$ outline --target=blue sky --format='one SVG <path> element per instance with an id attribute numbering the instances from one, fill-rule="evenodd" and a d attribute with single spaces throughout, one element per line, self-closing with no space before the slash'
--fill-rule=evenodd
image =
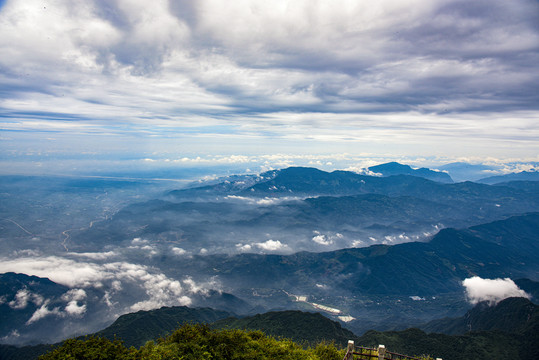
<path id="1" fill-rule="evenodd" d="M 297 163 L 338 167 L 371 164 L 387 160 L 431 164 L 455 161 L 488 162 L 539 162 L 539 3 L 529 0 L 505 0 L 317 1 L 162 1 L 112 0 L 76 2 L 57 0 L 0 0 L 0 164 L 6 173 L 101 171 L 108 168 L 123 169 L 152 166 L 235 164 L 239 167 L 277 166 Z"/>

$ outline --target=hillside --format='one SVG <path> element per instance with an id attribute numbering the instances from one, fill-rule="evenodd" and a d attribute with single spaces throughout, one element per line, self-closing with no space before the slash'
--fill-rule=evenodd
<path id="1" fill-rule="evenodd" d="M 531 337 L 539 335 L 536 331 L 539 323 L 539 306 L 524 298 L 507 298 L 495 306 L 490 306 L 486 303 L 480 303 L 470 310 L 463 316 L 455 319 L 444 319 L 432 321 L 420 328 L 426 331 L 456 335 L 463 334 L 470 331 L 489 331 L 493 330 L 516 334 L 526 335 L 527 337 Z"/>
<path id="2" fill-rule="evenodd" d="M 271 312 L 240 318 L 229 318 L 217 321 L 211 325 L 215 328 L 234 329 L 261 330 L 268 335 L 287 338 L 299 343 L 315 344 L 323 341 L 334 342 L 340 346 L 345 347 L 348 341 L 356 337 L 352 332 L 342 327 L 339 322 L 333 321 L 318 313 L 310 313 L 298 311 L 281 311 L 277 312 Z"/>
<path id="3" fill-rule="evenodd" d="M 14 327 L 27 323 L 33 314 L 40 306 L 44 299 L 50 299 L 51 302 L 58 303 L 61 301 L 60 297 L 70 289 L 65 286 L 59 285 L 45 278 L 14 273 L 5 273 L 0 275 L 0 306 L 0 337 L 6 336 Z"/>
<path id="4" fill-rule="evenodd" d="M 321 253 L 302 252 L 290 255 L 267 255 L 245 254 L 230 256 L 195 257 L 191 265 L 193 273 L 204 273 L 208 275 L 218 275 L 227 286 L 240 284 L 244 287 L 290 288 L 305 291 L 316 288 L 316 284 L 332 284 L 332 290 L 345 293 L 392 294 L 408 295 L 413 294 L 434 295 L 462 290 L 461 281 L 470 276 L 490 277 L 536 278 L 539 271 L 539 261 L 536 256 L 537 248 L 536 234 L 539 228 L 539 213 L 533 213 L 466 229 L 444 229 L 434 236 L 430 242 L 414 242 L 395 245 L 377 245 L 364 248 L 354 248 Z"/>
<path id="5" fill-rule="evenodd" d="M 375 347 L 383 343 L 390 351 L 408 354 L 429 354 L 446 359 L 459 359 L 490 360 L 495 353 L 497 359 L 524 360 L 536 359 L 539 354 L 539 318 L 537 314 L 538 306 L 523 298 L 509 298 L 492 307 L 479 304 L 459 321 L 472 321 L 479 331 L 467 332 L 460 335 L 429 333 L 416 329 L 382 332 L 370 331 L 359 337 L 332 321 L 319 314 L 294 311 L 272 312 L 244 318 L 228 318 L 215 321 L 211 327 L 204 325 L 192 325 L 199 319 L 227 315 L 210 309 L 190 309 L 182 307 L 164 308 L 158 310 L 125 315 L 112 326 L 97 334 L 122 340 L 135 338 L 142 339 L 138 334 L 144 331 L 147 339 L 156 339 L 162 334 L 169 334 L 162 340 L 129 350 L 119 343 L 101 340 L 93 336 L 70 340 L 55 346 L 56 350 L 42 359 L 60 359 L 67 354 L 94 352 L 116 354 L 121 359 L 136 355 L 139 359 L 149 359 L 150 354 L 169 352 L 180 354 L 188 349 L 194 354 L 203 349 L 216 358 L 229 358 L 234 351 L 248 352 L 258 348 L 257 358 L 286 358 L 295 354 L 294 360 L 308 355 L 315 359 L 342 359 L 343 353 L 339 350 L 349 340 L 354 340 L 357 346 Z M 51 348 L 43 345 L 18 349 L 10 346 L 0 346 L 0 359 L 23 359 L 27 360 Z M 268 337 L 262 333 L 279 338 L 293 339 L 296 344 L 286 340 L 280 342 Z M 338 346 L 316 345 L 324 341 L 334 341 Z M 178 320 L 178 326 L 170 330 L 171 319 Z M 275 353 L 273 346 L 281 347 L 283 352 Z M 239 358 L 252 358 L 242 353 Z M 306 344 L 311 344 L 311 348 L 303 350 Z M 228 355 L 222 355 L 223 348 Z"/>
<path id="6" fill-rule="evenodd" d="M 224 311 L 215 310 L 210 308 L 197 308 L 195 309 L 183 306 L 176 307 L 163 307 L 159 309 L 126 314 L 121 316 L 112 324 L 103 330 L 96 333 L 97 336 L 101 336 L 112 340 L 116 338 L 121 339 L 127 347 L 139 347 L 143 345 L 148 341 L 167 336 L 184 323 L 212 323 L 218 320 L 232 316 L 232 314 Z"/>
<path id="7" fill-rule="evenodd" d="M 480 303 L 460 318 L 435 320 L 421 327 L 426 333 L 417 329 L 411 329 L 395 332 L 383 332 L 369 331 L 359 338 L 358 342 L 367 344 L 382 343 L 405 353 L 432 353 L 436 351 L 437 356 L 449 359 L 491 359 L 492 354 L 497 354 L 497 359 L 537 359 L 539 354 L 539 306 L 524 298 L 507 298 L 494 306 L 490 306 L 485 303 Z"/>

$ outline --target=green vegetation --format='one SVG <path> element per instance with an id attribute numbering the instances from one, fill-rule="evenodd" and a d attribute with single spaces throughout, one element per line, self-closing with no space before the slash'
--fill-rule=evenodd
<path id="1" fill-rule="evenodd" d="M 158 309 L 127 314 L 122 315 L 111 325 L 105 329 L 98 332 L 96 335 L 100 337 L 104 337 L 110 340 L 117 338 L 121 339 L 126 347 L 139 347 L 143 345 L 148 341 L 163 337 L 172 333 L 184 323 L 210 323 L 232 316 L 228 312 L 216 310 L 209 308 L 198 308 L 194 309 L 183 306 L 165 307 Z"/>
<path id="2" fill-rule="evenodd" d="M 103 359 L 122 360 L 201 359 L 258 359 L 323 360 L 339 360 L 343 358 L 345 352 L 328 343 L 320 343 L 314 347 L 304 349 L 299 345 L 287 339 L 277 339 L 266 335 L 261 331 L 227 330 L 214 330 L 209 325 L 195 324 L 185 324 L 168 337 L 160 339 L 156 342 L 150 341 L 138 349 L 132 347 L 128 349 L 118 340 L 112 341 L 104 338 L 90 337 L 83 339 L 71 339 L 66 341 L 60 346 L 39 358 L 41 360 L 99 360 Z"/>
<path id="3" fill-rule="evenodd" d="M 342 327 L 340 323 L 333 321 L 318 313 L 314 313 L 297 311 L 275 311 L 242 318 L 236 318 L 232 317 L 222 320 L 217 321 L 211 324 L 212 328 L 257 330 L 260 330 L 271 336 L 286 338 L 305 346 L 314 345 L 324 341 L 333 342 L 337 345 L 342 347 L 346 347 L 349 340 L 357 338 L 352 332 Z"/>

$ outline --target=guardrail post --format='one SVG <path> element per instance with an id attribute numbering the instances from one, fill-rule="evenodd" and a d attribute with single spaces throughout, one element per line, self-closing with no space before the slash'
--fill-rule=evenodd
<path id="1" fill-rule="evenodd" d="M 353 358 L 353 353 L 355 349 L 355 345 L 353 340 L 349 340 L 348 343 L 347 351 L 345 356 L 343 360 L 352 360 Z"/>
<path id="2" fill-rule="evenodd" d="M 380 360 L 384 360 L 385 355 L 386 351 L 386 349 L 384 345 L 379 345 L 378 348 L 378 359 Z"/>

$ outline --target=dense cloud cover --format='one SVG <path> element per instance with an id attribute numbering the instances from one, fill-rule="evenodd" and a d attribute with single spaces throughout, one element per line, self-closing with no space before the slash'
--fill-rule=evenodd
<path id="1" fill-rule="evenodd" d="M 32 152 L 96 151 L 96 141 L 109 151 L 129 147 L 136 137 L 150 143 L 153 138 L 176 139 L 176 152 L 202 150 L 219 154 L 224 147 L 247 153 L 261 145 L 273 145 L 289 152 L 297 152 L 297 142 L 313 149 L 322 140 L 338 153 L 344 141 L 349 150 L 383 150 L 395 154 L 418 154 L 438 144 L 439 153 L 498 155 L 510 150 L 512 156 L 524 157 L 536 154 L 539 70 L 539 27 L 537 23 L 538 3 L 530 0 L 503 1 L 419 0 L 405 2 L 388 0 L 374 2 L 341 0 L 328 2 L 294 1 L 146 1 L 129 0 L 72 2 L 64 1 L 7 0 L 0 6 L 0 92 L 2 145 L 12 155 L 26 154 L 28 149 L 13 143 L 22 139 L 20 131 L 44 142 Z M 440 139 L 451 139 L 455 145 L 440 146 Z"/>

